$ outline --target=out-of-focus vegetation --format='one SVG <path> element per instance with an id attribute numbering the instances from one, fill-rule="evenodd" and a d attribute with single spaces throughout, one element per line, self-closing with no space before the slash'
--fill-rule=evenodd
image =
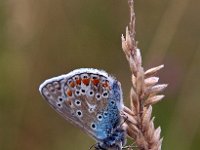
<path id="1" fill-rule="evenodd" d="M 121 49 L 121 34 L 125 32 L 125 27 L 128 23 L 129 19 L 128 5 L 126 0 L 58 0 L 51 1 L 43 0 L 38 1 L 34 0 L 2 0 L 0 3 L 0 118 L 0 150 L 61 150 L 65 149 L 69 150 L 88 149 L 94 142 L 92 139 L 63 119 L 50 108 L 40 95 L 38 91 L 38 86 L 44 79 L 66 73 L 76 68 L 85 67 L 90 67 L 103 69 L 113 74 L 121 81 L 124 92 L 124 100 L 127 105 L 129 104 L 130 75 L 129 68 L 124 55 Z M 163 146 L 163 150 L 191 150 L 200 148 L 200 89 L 200 19 L 199 15 L 200 11 L 200 0 L 136 0 L 137 34 L 137 39 L 143 55 L 145 69 L 164 63 L 166 67 L 161 71 L 160 78 L 160 82 L 169 83 L 169 87 L 165 92 L 166 96 L 165 100 L 161 102 L 154 107 L 154 112 L 156 124 L 162 126 L 162 136 L 164 136 Z"/>

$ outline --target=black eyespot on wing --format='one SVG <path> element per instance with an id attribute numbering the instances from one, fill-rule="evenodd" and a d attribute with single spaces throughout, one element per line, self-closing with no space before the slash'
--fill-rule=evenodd
<path id="1" fill-rule="evenodd" d="M 97 118 L 100 122 L 103 118 L 104 117 L 100 114 L 99 115 L 98 113 Z"/>
<path id="2" fill-rule="evenodd" d="M 98 92 L 95 96 L 97 100 L 100 100 L 101 98 L 101 96 Z"/>
<path id="3" fill-rule="evenodd" d="M 75 105 L 77 106 L 81 106 L 81 101 L 77 99 L 75 101 Z"/>
<path id="4" fill-rule="evenodd" d="M 116 103 L 114 102 L 116 101 L 112 100 L 109 102 L 113 105 Z"/>
<path id="5" fill-rule="evenodd" d="M 87 96 L 92 97 L 94 96 L 94 91 L 92 90 L 88 90 L 87 92 Z"/>
<path id="6" fill-rule="evenodd" d="M 61 97 L 60 97 L 57 99 L 61 102 L 63 102 L 63 98 Z"/>
<path id="7" fill-rule="evenodd" d="M 107 92 L 109 91 L 104 91 L 102 94 L 103 99 L 104 98 L 108 98 L 109 93 Z"/>
<path id="8" fill-rule="evenodd" d="M 93 80 L 98 79 L 98 76 L 93 74 L 92 73 L 91 77 Z"/>
<path id="9" fill-rule="evenodd" d="M 106 110 L 103 114 L 104 117 L 108 117 L 108 112 Z"/>
<path id="10" fill-rule="evenodd" d="M 76 114 L 78 117 L 82 117 L 82 115 L 83 115 L 81 110 L 77 110 L 76 113 Z"/>
<path id="11" fill-rule="evenodd" d="M 81 94 L 79 90 L 76 90 L 75 93 L 76 96 L 80 96 L 80 94 Z"/>
<path id="12" fill-rule="evenodd" d="M 82 75 L 81 73 L 81 78 L 86 79 L 88 79 L 89 75 L 87 73 L 83 73 Z"/>
<path id="13" fill-rule="evenodd" d="M 79 76 L 77 75 L 73 77 L 74 80 L 78 80 L 79 78 Z"/>
<path id="14" fill-rule="evenodd" d="M 85 94 L 86 90 L 85 89 L 81 89 L 81 93 L 84 94 Z"/>
<path id="15" fill-rule="evenodd" d="M 94 131 L 96 128 L 96 124 L 95 123 L 91 123 L 91 127 Z"/>
<path id="16" fill-rule="evenodd" d="M 88 109 L 89 113 L 90 113 L 94 112 L 94 108 L 90 108 Z"/>
<path id="17" fill-rule="evenodd" d="M 84 75 L 83 78 L 86 79 L 89 77 L 86 75 Z"/>
<path id="18" fill-rule="evenodd" d="M 61 103 L 57 103 L 57 105 L 60 109 L 62 106 L 62 104 Z"/>
<path id="19" fill-rule="evenodd" d="M 89 96 L 94 96 L 94 92 L 95 91 L 91 90 L 88 92 Z"/>

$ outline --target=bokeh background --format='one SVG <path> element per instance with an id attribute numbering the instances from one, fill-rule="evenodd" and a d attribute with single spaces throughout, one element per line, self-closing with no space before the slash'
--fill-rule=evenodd
<path id="1" fill-rule="evenodd" d="M 121 34 L 125 32 L 125 28 L 129 21 L 129 14 L 127 0 L 10 0 L 1 0 L 0 3 L 0 150 L 87 150 L 94 142 L 91 138 L 86 135 L 79 129 L 67 122 L 54 112 L 42 98 L 38 91 L 38 87 L 43 80 L 55 76 L 66 73 L 76 68 L 85 67 L 90 67 L 103 69 L 114 75 L 121 81 L 124 93 L 124 102 L 129 106 L 129 90 L 131 86 L 129 67 L 125 57 L 121 49 Z M 143 58 L 143 62 L 145 69 L 156 66 L 161 64 L 165 64 L 165 68 L 159 72 L 160 79 L 160 83 L 169 83 L 169 86 L 165 92 L 166 96 L 163 101 L 154 106 L 155 126 L 161 126 L 164 139 L 162 150 L 192 150 L 200 148 L 200 46 L 200 0 L 137 0 L 135 4 L 135 8 L 137 19 L 137 37 Z"/>

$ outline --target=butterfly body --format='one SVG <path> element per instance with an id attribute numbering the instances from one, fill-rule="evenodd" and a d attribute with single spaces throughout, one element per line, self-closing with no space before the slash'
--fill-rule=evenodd
<path id="1" fill-rule="evenodd" d="M 62 116 L 67 120 L 76 125 L 80 128 L 85 132 L 94 138 L 98 143 L 95 149 L 109 149 L 120 150 L 125 140 L 125 135 L 124 131 L 121 127 L 122 118 L 120 112 L 123 107 L 122 92 L 120 83 L 113 77 L 109 75 L 105 72 L 100 70 L 87 68 L 81 68 L 73 71 L 65 75 L 63 75 L 46 80 L 45 82 L 41 84 L 39 89 L 42 95 L 45 99 L 51 106 L 55 110 Z"/>

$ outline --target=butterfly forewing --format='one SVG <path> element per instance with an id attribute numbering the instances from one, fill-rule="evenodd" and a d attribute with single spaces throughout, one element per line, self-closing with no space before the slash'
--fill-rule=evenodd
<path id="1" fill-rule="evenodd" d="M 91 136 L 97 140 L 102 139 L 107 137 L 110 131 L 116 123 L 110 123 L 116 115 L 118 117 L 120 109 L 116 106 L 118 105 L 122 105 L 121 98 L 121 94 L 118 90 L 120 97 L 115 101 L 116 105 L 112 105 L 110 108 L 110 104 L 113 94 L 113 84 L 117 81 L 113 77 L 109 76 L 106 72 L 93 69 L 80 69 L 73 71 L 68 74 L 57 77 L 47 80 L 41 84 L 40 88 L 40 92 L 51 106 L 62 116 L 67 120 L 78 126 Z M 101 132 L 105 130 L 105 134 Z"/>

